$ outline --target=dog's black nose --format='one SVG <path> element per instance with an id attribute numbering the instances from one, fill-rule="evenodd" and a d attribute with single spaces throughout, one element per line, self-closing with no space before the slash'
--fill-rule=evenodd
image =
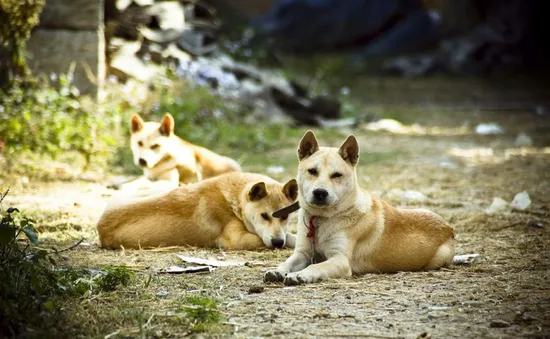
<path id="1" fill-rule="evenodd" d="M 138 161 L 139 165 L 143 167 L 146 167 L 147 165 L 147 161 L 145 159 L 141 158 Z"/>
<path id="2" fill-rule="evenodd" d="M 313 194 L 314 198 L 318 201 L 323 201 L 327 198 L 329 194 L 327 190 L 323 189 L 315 189 L 314 191 L 313 189 Z"/>
<path id="3" fill-rule="evenodd" d="M 273 247 L 278 248 L 282 248 L 284 245 L 284 241 L 283 239 L 273 238 L 271 241 Z"/>

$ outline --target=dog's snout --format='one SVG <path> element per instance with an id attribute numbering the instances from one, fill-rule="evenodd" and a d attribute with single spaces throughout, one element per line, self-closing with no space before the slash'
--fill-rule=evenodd
<path id="1" fill-rule="evenodd" d="M 273 247 L 278 248 L 282 248 L 284 245 L 284 241 L 283 239 L 273 238 L 271 241 Z"/>
<path id="2" fill-rule="evenodd" d="M 327 198 L 329 194 L 327 190 L 323 189 L 316 189 L 312 191 L 314 198 L 318 201 L 322 201 L 326 199 Z"/>
<path id="3" fill-rule="evenodd" d="M 147 161 L 144 159 L 143 158 L 139 158 L 138 162 L 140 166 L 145 167 L 147 166 Z"/>

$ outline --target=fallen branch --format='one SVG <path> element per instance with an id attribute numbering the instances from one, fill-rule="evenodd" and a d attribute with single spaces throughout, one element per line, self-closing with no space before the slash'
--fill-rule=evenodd
<path id="1" fill-rule="evenodd" d="M 78 242 L 71 246 L 61 250 L 56 250 L 50 254 L 57 254 L 68 251 L 73 249 L 79 245 L 84 241 L 84 238 L 81 238 Z"/>

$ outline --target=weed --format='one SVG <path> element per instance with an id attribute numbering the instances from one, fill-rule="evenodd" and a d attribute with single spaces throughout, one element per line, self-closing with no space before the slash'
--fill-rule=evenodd
<path id="1" fill-rule="evenodd" d="M 185 314 L 190 322 L 192 332 L 206 332 L 210 327 L 219 323 L 220 319 L 220 314 L 217 307 L 217 302 L 215 299 L 203 296 L 190 296 L 186 298 L 187 305 L 182 308 L 183 313 Z"/>
<path id="2" fill-rule="evenodd" d="M 63 306 L 65 298 L 87 296 L 94 292 L 115 290 L 119 285 L 126 286 L 134 274 L 125 268 L 106 266 L 103 271 L 70 268 L 64 269 L 58 268 L 54 256 L 66 250 L 51 250 L 41 249 L 32 245 L 38 243 L 38 238 L 34 230 L 34 220 L 25 216 L 16 208 L 10 207 L 4 211 L 1 207 L 1 203 L 8 191 L 0 195 L 0 337 L 28 337 L 43 336 L 50 337 L 71 336 L 67 331 L 78 331 L 77 321 L 67 322 L 69 315 Z"/>

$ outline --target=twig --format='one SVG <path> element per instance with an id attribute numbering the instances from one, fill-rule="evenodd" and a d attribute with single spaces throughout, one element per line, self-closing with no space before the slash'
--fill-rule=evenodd
<path id="1" fill-rule="evenodd" d="M 387 336 L 368 334 L 345 334 L 332 333 L 328 334 L 316 334 L 313 336 L 318 337 L 316 336 L 325 337 L 338 337 L 359 338 L 378 338 L 385 339 L 392 338 L 390 339 L 399 338 L 403 338 L 401 337 Z"/>
<path id="2" fill-rule="evenodd" d="M 61 250 L 57 250 L 49 254 L 58 254 L 63 252 L 68 251 L 76 247 L 81 244 L 84 240 L 84 238 L 81 238 L 77 243 L 67 248 Z"/>
<path id="3" fill-rule="evenodd" d="M 513 208 L 512 211 L 513 212 L 521 213 L 525 214 L 529 214 L 544 217 L 548 217 L 550 216 L 550 212 L 546 211 L 534 210 L 522 210 Z"/>
<path id="4" fill-rule="evenodd" d="M 513 223 L 509 225 L 504 226 L 499 228 L 494 229 L 491 231 L 500 231 L 506 229 L 515 227 L 520 225 L 524 223 L 524 221 L 518 221 L 520 222 Z"/>
<path id="5" fill-rule="evenodd" d="M 5 197 L 6 197 L 9 192 L 10 188 L 8 186 L 8 188 L 5 192 L 4 194 L 0 193 L 0 203 L 2 202 Z"/>

